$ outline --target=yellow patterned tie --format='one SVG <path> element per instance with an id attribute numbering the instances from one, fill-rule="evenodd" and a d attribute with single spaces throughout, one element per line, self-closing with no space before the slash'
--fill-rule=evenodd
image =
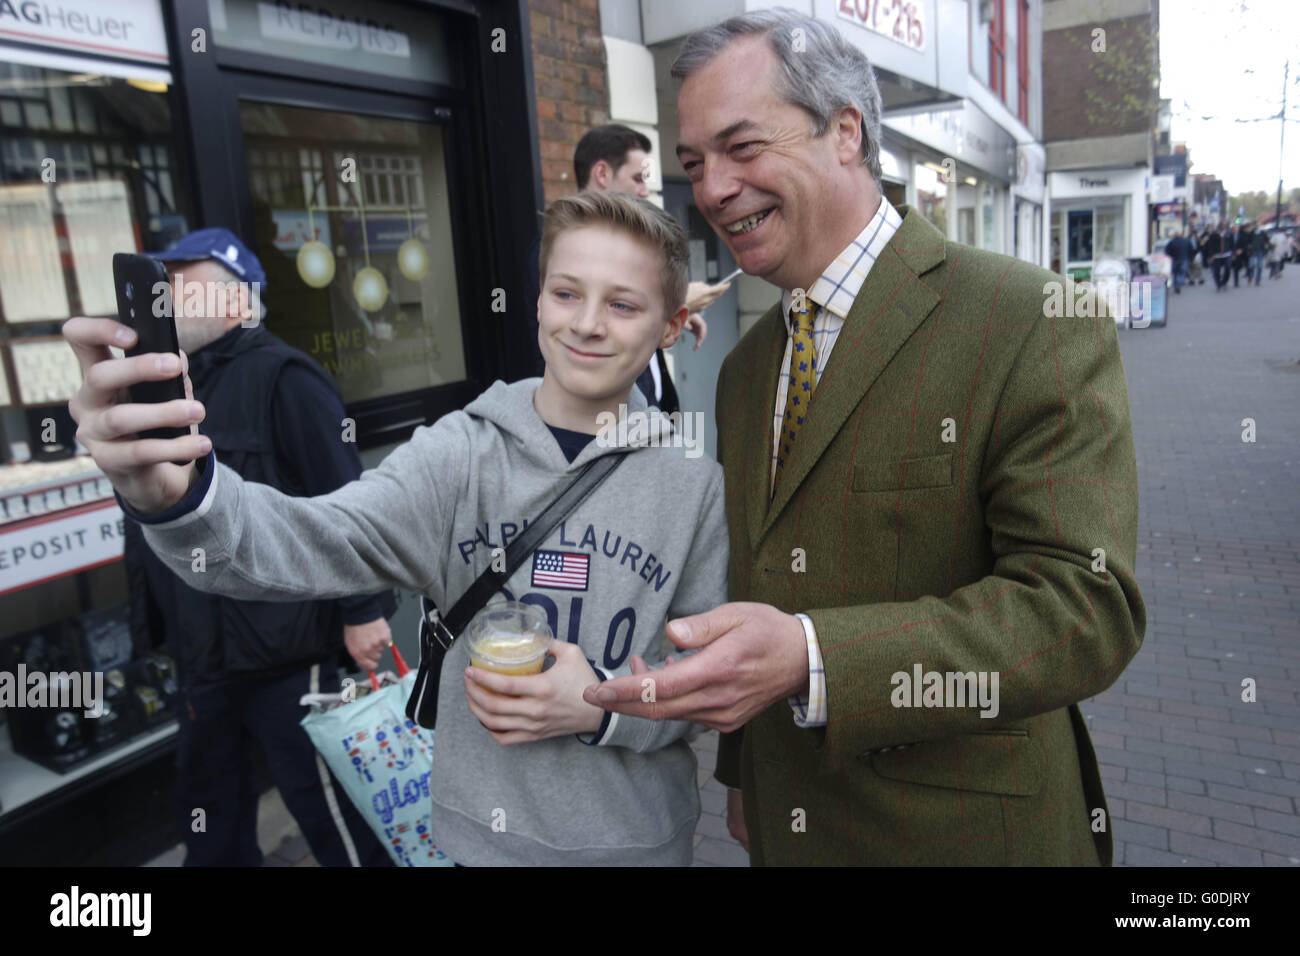
<path id="1" fill-rule="evenodd" d="M 818 308 L 817 303 L 810 303 L 805 295 L 800 297 L 791 307 L 792 346 L 789 373 L 790 377 L 777 456 L 776 480 L 778 481 L 791 452 L 794 441 L 804 422 L 816 382 L 816 361 L 813 337 L 813 327 Z"/>

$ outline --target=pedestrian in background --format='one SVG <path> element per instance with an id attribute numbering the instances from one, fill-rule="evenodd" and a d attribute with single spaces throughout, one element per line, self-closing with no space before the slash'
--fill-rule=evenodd
<path id="1" fill-rule="evenodd" d="M 1263 268 L 1264 263 L 1271 252 L 1272 244 L 1268 234 L 1261 229 L 1253 231 L 1248 270 L 1248 283 L 1252 275 L 1256 286 L 1261 284 Z"/>
<path id="2" fill-rule="evenodd" d="M 258 843 L 255 749 L 262 749 L 272 778 L 318 862 L 324 866 L 391 866 L 387 852 L 335 782 L 300 724 L 308 709 L 298 703 L 303 694 L 338 690 L 338 654 L 345 646 L 359 666 L 373 669 L 391 640 L 383 593 L 276 604 L 207 595 L 174 573 L 145 545 L 140 523 L 127 519 L 124 558 L 130 583 L 133 627 L 153 641 L 165 640 L 175 654 L 181 686 L 174 800 L 177 825 L 187 845 L 186 866 L 261 866 L 264 858 Z M 207 410 L 201 428 L 225 462 L 246 479 L 261 481 L 295 497 L 325 494 L 359 477 L 362 467 L 355 445 L 339 439 L 339 423 L 346 413 L 335 383 L 315 361 L 266 330 L 260 299 L 267 277 L 256 255 L 228 229 L 210 228 L 191 233 L 155 257 L 164 263 L 174 288 L 175 319 L 180 348 L 186 353 L 194 394 Z M 204 314 L 194 316 L 186 290 L 196 283 L 206 289 Z M 159 526 L 180 515 L 163 512 L 145 522 Z M 205 826 L 195 829 L 194 810 L 203 809 Z M 69 326 L 103 320 L 71 319 Z"/>
<path id="3" fill-rule="evenodd" d="M 1280 278 L 1284 258 L 1288 242 L 1285 232 L 1280 228 L 1274 230 L 1271 235 L 1270 248 L 1268 256 L 1270 279 Z"/>
<path id="4" fill-rule="evenodd" d="M 1231 264 L 1232 251 L 1231 244 L 1231 236 L 1226 227 L 1222 226 L 1210 233 L 1203 247 L 1203 254 L 1212 270 L 1216 292 L 1220 291 L 1226 286 Z"/>
<path id="5" fill-rule="evenodd" d="M 1202 252 L 1201 244 L 1203 240 L 1203 233 L 1199 233 L 1193 228 L 1188 230 L 1188 237 L 1192 250 L 1189 262 L 1188 285 L 1202 285 L 1204 281 L 1201 264 Z"/>
<path id="6" fill-rule="evenodd" d="M 1234 288 L 1239 287 L 1239 279 L 1240 271 L 1246 267 L 1250 246 L 1253 240 L 1248 231 L 1248 227 L 1233 225 L 1230 235 L 1231 241 L 1229 247 L 1232 251 L 1232 275 Z"/>
<path id="7" fill-rule="evenodd" d="M 1190 261 L 1193 255 L 1193 248 L 1191 240 L 1187 238 L 1183 231 L 1179 230 L 1167 244 L 1165 250 L 1172 260 L 1172 275 L 1175 293 L 1180 295 L 1182 287 L 1187 280 L 1187 275 Z"/>

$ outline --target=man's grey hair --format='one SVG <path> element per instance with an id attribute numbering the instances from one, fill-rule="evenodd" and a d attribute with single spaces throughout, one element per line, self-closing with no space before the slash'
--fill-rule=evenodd
<path id="1" fill-rule="evenodd" d="M 834 27 L 784 7 L 757 11 L 737 16 L 689 35 L 670 72 L 680 83 L 705 66 L 731 42 L 743 36 L 765 35 L 779 62 L 776 93 L 792 104 L 802 108 L 814 118 L 817 137 L 826 134 L 835 111 L 847 106 L 855 107 L 862 115 L 862 161 L 878 184 L 882 175 L 880 159 L 881 129 L 881 97 L 873 69 L 864 53 L 843 38 Z"/>

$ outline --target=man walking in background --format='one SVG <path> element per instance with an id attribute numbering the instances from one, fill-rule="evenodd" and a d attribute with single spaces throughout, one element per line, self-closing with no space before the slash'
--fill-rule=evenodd
<path id="1" fill-rule="evenodd" d="M 1203 256 L 1212 270 L 1216 293 L 1226 286 L 1230 271 L 1232 258 L 1231 237 L 1226 225 L 1221 225 L 1210 232 L 1203 247 Z"/>
<path id="2" fill-rule="evenodd" d="M 1234 288 L 1239 288 L 1239 276 L 1242 269 L 1246 267 L 1252 240 L 1247 226 L 1238 226 L 1234 224 L 1231 231 L 1229 247 L 1232 251 L 1232 275 Z"/>
<path id="3" fill-rule="evenodd" d="M 1182 285 L 1186 284 L 1189 264 L 1194 254 L 1192 242 L 1186 235 L 1183 230 L 1179 230 L 1166 246 L 1166 252 L 1172 259 L 1173 282 L 1176 294 L 1181 294 Z"/>
<path id="4" fill-rule="evenodd" d="M 1199 232 L 1193 228 L 1188 230 L 1188 236 L 1192 249 L 1192 254 L 1189 262 L 1188 285 L 1203 285 L 1204 281 L 1202 268 L 1203 256 L 1203 245 L 1206 234 L 1203 230 Z"/>
<path id="5" fill-rule="evenodd" d="M 1254 285 L 1259 286 L 1262 281 L 1263 267 L 1271 250 L 1271 244 L 1268 234 L 1261 229 L 1255 228 L 1251 234 L 1252 239 L 1249 252 L 1248 269 L 1248 283 L 1252 277 Z"/>

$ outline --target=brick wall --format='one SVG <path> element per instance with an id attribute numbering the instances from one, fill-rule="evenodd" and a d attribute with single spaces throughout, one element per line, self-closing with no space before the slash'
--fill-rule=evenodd
<path id="1" fill-rule="evenodd" d="M 608 95 L 604 48 L 601 36 L 599 0 L 529 0 L 529 10 L 539 139 L 544 192 L 546 201 L 575 192 L 572 156 L 579 139 L 589 128 L 608 122 Z"/>
<path id="2" fill-rule="evenodd" d="M 1146 45 L 1156 43 L 1154 18 L 1140 16 L 1047 31 L 1043 35 L 1043 137 L 1045 142 L 1140 132 L 1152 129 L 1158 105 L 1155 92 L 1141 89 L 1142 62 Z M 1106 30 L 1106 52 L 1093 52 L 1093 31 L 1097 26 Z M 1134 106 L 1143 100 L 1148 108 L 1140 110 Z"/>

